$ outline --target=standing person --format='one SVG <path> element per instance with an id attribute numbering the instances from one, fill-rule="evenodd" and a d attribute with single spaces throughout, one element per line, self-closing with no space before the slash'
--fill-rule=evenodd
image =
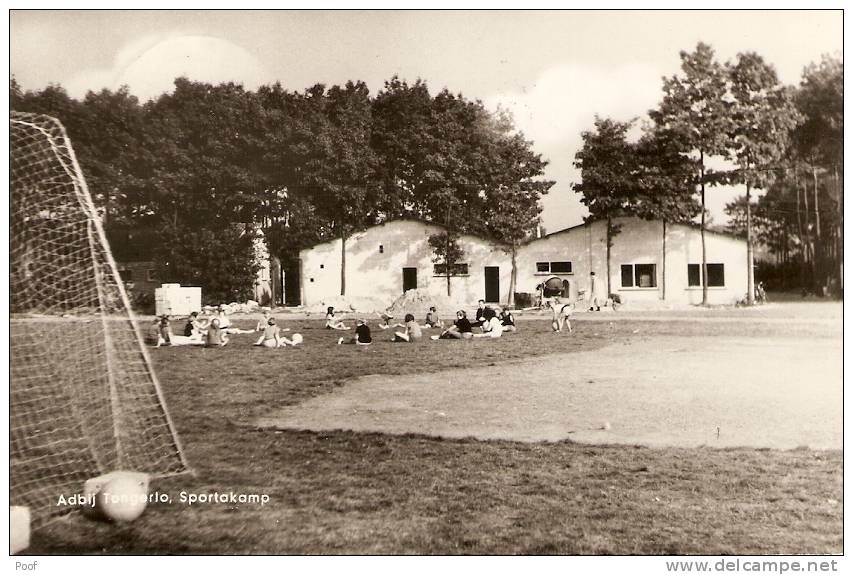
<path id="1" fill-rule="evenodd" d="M 473 337 L 471 322 L 467 319 L 467 314 L 464 310 L 460 310 L 455 313 L 457 318 L 453 325 L 439 335 L 430 336 L 434 340 L 441 339 L 469 339 Z"/>
<path id="2" fill-rule="evenodd" d="M 405 342 L 414 343 L 418 341 L 422 338 L 422 331 L 420 325 L 415 320 L 414 316 L 410 313 L 405 315 L 404 319 L 405 323 L 404 325 L 406 329 L 405 333 L 395 332 L 393 342 Z"/>
<path id="3" fill-rule="evenodd" d="M 516 325 L 515 323 L 513 314 L 507 309 L 504 309 L 500 312 L 499 317 L 504 331 L 509 332 L 513 332 L 517 331 Z"/>
<path id="4" fill-rule="evenodd" d="M 345 342 L 343 337 L 339 338 L 338 343 L 339 345 L 343 343 L 361 345 L 370 345 L 372 342 L 372 338 L 369 326 L 367 324 L 363 319 L 358 319 L 356 323 L 355 336 L 346 341 Z"/>
<path id="5" fill-rule="evenodd" d="M 343 322 L 338 320 L 335 318 L 334 309 L 331 305 L 327 309 L 325 329 L 345 330 L 349 330 L 350 328 L 346 326 Z"/>
<path id="6" fill-rule="evenodd" d="M 599 301 L 597 294 L 597 278 L 594 271 L 591 271 L 590 274 L 589 300 L 590 304 L 589 311 L 600 311 Z"/>
<path id="7" fill-rule="evenodd" d="M 487 308 L 484 312 L 484 320 L 482 326 L 483 333 L 479 334 L 474 334 L 474 337 L 479 337 L 498 338 L 502 336 L 503 330 L 501 323 L 496 314 L 491 308 Z"/>
<path id="8" fill-rule="evenodd" d="M 424 328 L 442 328 L 443 324 L 438 315 L 437 310 L 435 306 L 431 306 L 426 316 Z"/>

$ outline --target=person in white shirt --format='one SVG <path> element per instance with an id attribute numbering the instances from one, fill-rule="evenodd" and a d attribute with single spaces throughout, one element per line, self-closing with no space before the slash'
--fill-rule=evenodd
<path id="1" fill-rule="evenodd" d="M 490 308 L 485 308 L 483 315 L 483 323 L 481 327 L 484 333 L 479 334 L 474 334 L 474 337 L 479 337 L 500 338 L 503 332 L 503 327 L 501 321 L 497 316 L 494 310 Z"/>

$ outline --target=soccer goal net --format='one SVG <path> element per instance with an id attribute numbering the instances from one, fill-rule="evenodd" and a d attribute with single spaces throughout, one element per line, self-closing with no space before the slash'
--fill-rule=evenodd
<path id="1" fill-rule="evenodd" d="M 164 476 L 187 471 L 186 463 L 98 216 L 64 129 L 58 120 L 47 116 L 12 112 L 10 119 L 10 250 L 10 364 L 10 430 L 11 504 L 30 506 L 33 527 L 39 527 L 65 510 L 58 497 L 81 493 L 84 480 L 109 471 L 124 469 Z"/>

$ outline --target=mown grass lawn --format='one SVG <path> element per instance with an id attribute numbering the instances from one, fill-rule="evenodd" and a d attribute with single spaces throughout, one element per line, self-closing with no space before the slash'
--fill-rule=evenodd
<path id="1" fill-rule="evenodd" d="M 370 374 L 405 374 L 481 364 L 486 374 L 491 364 L 537 355 L 599 349 L 613 341 L 669 335 L 764 336 L 771 334 L 815 338 L 839 336 L 825 325 L 761 323 L 749 320 L 711 323 L 689 319 L 665 322 L 634 320 L 612 321 L 604 316 L 577 322 L 574 335 L 551 334 L 546 320 L 523 321 L 520 333 L 496 341 L 426 342 L 416 345 L 387 343 L 388 332 L 373 330 L 378 342 L 368 349 L 334 345 L 339 334 L 323 330 L 321 320 L 284 322 L 305 336 L 304 348 L 272 351 L 250 347 L 251 335 L 240 336 L 224 349 L 170 348 L 151 350 L 167 401 L 194 474 L 156 481 L 153 488 L 173 495 L 172 505 L 152 505 L 140 519 L 129 525 L 98 524 L 73 514 L 35 533 L 29 553 L 185 554 L 412 553 L 678 554 L 837 553 L 842 551 L 842 452 L 836 451 L 741 449 L 649 449 L 644 447 L 440 439 L 412 434 L 399 436 L 368 433 L 258 430 L 252 421 L 270 411 L 335 389 L 354 377 Z M 177 501 L 180 492 L 267 493 L 271 499 L 267 506 L 218 504 L 187 506 Z"/>

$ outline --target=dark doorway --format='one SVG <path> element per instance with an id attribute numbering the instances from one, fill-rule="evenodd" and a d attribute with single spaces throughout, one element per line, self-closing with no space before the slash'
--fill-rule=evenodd
<path id="1" fill-rule="evenodd" d="M 496 266 L 487 266 L 484 268 L 485 282 L 485 296 L 484 298 L 486 302 L 495 303 L 500 302 L 500 284 L 499 277 L 500 269 Z"/>
<path id="2" fill-rule="evenodd" d="M 297 260 L 283 265 L 284 277 L 284 302 L 286 306 L 297 306 L 301 305 L 300 273 L 301 260 Z"/>
<path id="3" fill-rule="evenodd" d="M 404 293 L 409 290 L 417 288 L 417 268 L 411 267 L 403 268 L 403 291 Z"/>

